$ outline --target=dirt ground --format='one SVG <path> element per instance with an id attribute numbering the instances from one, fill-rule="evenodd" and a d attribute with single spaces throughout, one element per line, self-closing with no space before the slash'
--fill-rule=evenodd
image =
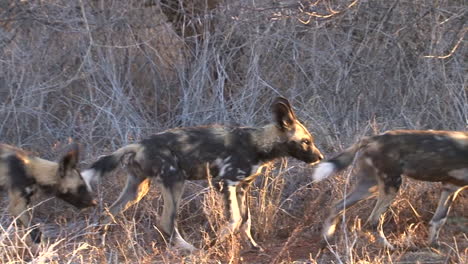
<path id="1" fill-rule="evenodd" d="M 362 247 L 358 246 L 355 250 L 358 261 L 350 261 L 345 258 L 340 259 L 345 263 L 373 263 L 372 258 L 383 255 L 382 259 L 383 263 L 416 263 L 420 264 L 425 263 L 461 263 L 460 259 L 466 260 L 468 255 L 468 240 L 466 236 L 466 227 L 464 232 L 450 227 L 441 232 L 450 233 L 443 236 L 441 248 L 432 248 L 425 245 L 420 245 L 415 247 L 399 248 L 392 252 L 383 250 L 378 243 L 369 242 L 364 238 L 359 244 L 369 244 Z M 254 263 L 258 264 L 277 263 L 340 263 L 337 259 L 335 254 L 327 248 L 322 248 L 320 234 L 316 232 L 312 233 L 306 232 L 297 236 L 295 239 L 276 240 L 264 243 L 262 245 L 265 251 L 260 253 L 256 252 L 245 252 L 241 253 L 241 263 Z M 468 218 L 465 218 L 465 228 L 468 222 Z M 453 241 L 458 241 L 456 246 Z M 333 250 L 337 249 L 332 245 Z M 459 256 L 460 253 L 465 256 Z M 449 236 L 453 236 L 451 240 Z"/>

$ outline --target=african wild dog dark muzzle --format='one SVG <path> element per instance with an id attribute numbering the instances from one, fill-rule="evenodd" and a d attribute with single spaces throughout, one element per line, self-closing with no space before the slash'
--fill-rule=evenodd
<path id="1" fill-rule="evenodd" d="M 397 194 L 401 184 L 403 175 L 417 180 L 442 183 L 442 193 L 436 210 L 430 223 L 429 237 L 428 241 L 432 245 L 437 245 L 437 241 L 441 227 L 445 223 L 452 203 L 460 191 L 468 186 L 468 132 L 456 131 L 442 131 L 397 130 L 370 137 L 365 137 L 335 157 L 321 164 L 316 168 L 313 176 L 314 180 L 321 180 L 349 166 L 358 152 L 360 153 L 356 160 L 358 171 L 356 188 L 342 200 L 333 205 L 330 214 L 323 227 L 323 237 L 329 241 L 333 234 L 340 215 L 345 209 L 378 192 L 378 200 L 369 218 L 368 222 L 373 226 L 377 225 L 381 216 L 391 204 Z M 382 243 L 389 248 L 394 248 L 381 234 Z"/>
<path id="2" fill-rule="evenodd" d="M 319 161 L 324 157 L 314 145 L 314 138 L 297 118 L 288 100 L 278 97 L 272 104 L 273 122 L 262 127 L 232 127 L 216 125 L 201 127 L 175 128 L 154 135 L 138 143 L 125 146 L 116 151 L 112 154 L 101 158 L 91 165 L 90 169 L 83 172 L 83 176 L 90 184 L 92 180 L 116 169 L 124 155 L 131 153 L 131 157 L 127 163 L 128 176 L 126 185 L 119 198 L 113 204 L 109 210 L 113 216 L 145 195 L 137 190 L 148 190 L 150 179 L 161 187 L 164 203 L 160 226 L 163 231 L 172 238 L 173 243 L 190 251 L 196 249 L 183 239 L 176 226 L 177 211 L 184 186 L 184 180 L 199 180 L 208 178 L 208 174 L 223 185 L 222 191 L 226 205 L 226 212 L 230 220 L 229 226 L 224 229 L 218 237 L 218 241 L 223 239 L 226 234 L 240 230 L 246 235 L 252 248 L 261 249 L 252 237 L 250 230 L 250 212 L 246 200 L 247 190 L 251 182 L 258 175 L 259 168 L 263 165 L 280 157 L 293 157 L 310 164 Z"/>
<path id="3" fill-rule="evenodd" d="M 86 186 L 82 185 L 74 192 L 68 191 L 64 193 L 60 192 L 56 192 L 55 195 L 56 197 L 61 199 L 69 203 L 78 209 L 82 209 L 97 205 L 97 203 L 94 199 L 89 190 Z"/>

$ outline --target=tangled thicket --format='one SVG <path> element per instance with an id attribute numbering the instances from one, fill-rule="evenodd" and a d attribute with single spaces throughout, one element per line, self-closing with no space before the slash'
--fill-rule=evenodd
<path id="1" fill-rule="evenodd" d="M 84 150 L 83 159 L 87 162 L 118 147 L 170 127 L 217 123 L 247 125 L 260 125 L 270 119 L 269 107 L 273 98 L 280 95 L 291 100 L 299 116 L 315 135 L 318 147 L 329 155 L 350 144 L 360 136 L 397 128 L 467 130 L 468 115 L 466 39 L 468 12 L 464 1 L 434 1 L 270 0 L 250 1 L 197 0 L 193 1 L 171 0 L 59 0 L 27 1 L 0 1 L 0 140 L 36 152 L 45 158 L 55 159 L 57 146 L 66 144 L 69 139 L 80 142 Z M 252 199 L 261 205 L 255 219 L 265 224 L 257 225 L 258 235 L 265 237 L 279 235 L 277 229 L 292 231 L 288 214 L 298 218 L 297 210 L 310 206 L 310 199 L 321 192 L 315 187 L 300 195 L 294 192 L 308 180 L 309 169 L 298 168 L 277 173 L 288 177 L 267 177 L 256 184 Z M 155 213 L 147 221 L 149 229 L 157 210 L 155 204 L 147 203 L 139 207 Z M 192 213 L 201 201 L 194 199 L 183 209 Z M 101 257 L 110 262 L 120 254 L 101 253 Z M 337 183 L 332 193 L 339 193 L 343 190 Z M 261 193 L 265 188 L 272 191 L 267 196 Z M 275 214 L 275 223 L 266 219 Z M 148 247 L 141 246 L 149 257 Z M 203 223 L 203 215 L 195 219 Z M 16 259 L 8 254 L 8 261 Z M 436 208 L 434 202 L 428 210 Z M 425 190 L 431 187 L 418 185 Z M 119 188 L 108 192 L 118 193 Z"/>

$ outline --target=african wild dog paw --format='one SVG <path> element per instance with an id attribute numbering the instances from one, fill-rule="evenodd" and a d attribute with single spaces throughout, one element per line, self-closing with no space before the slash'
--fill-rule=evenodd
<path id="1" fill-rule="evenodd" d="M 260 246 L 250 246 L 241 251 L 241 254 L 248 253 L 262 253 L 266 251 Z"/>
<path id="2" fill-rule="evenodd" d="M 251 249 L 252 251 L 259 252 L 265 252 L 265 251 L 262 246 L 256 245 L 258 246 L 252 246 Z"/>
<path id="3" fill-rule="evenodd" d="M 436 249 L 442 248 L 440 247 L 442 246 L 441 243 L 438 241 L 431 241 L 433 242 L 429 242 L 429 247 Z"/>
<path id="4" fill-rule="evenodd" d="M 100 235 L 104 235 L 113 229 L 115 225 L 111 222 L 112 223 L 104 223 L 100 222 L 102 223 L 96 225 L 96 228 Z"/>
<path id="5" fill-rule="evenodd" d="M 188 245 L 183 245 L 177 244 L 175 245 L 171 245 L 169 248 L 172 250 L 176 251 L 179 255 L 184 256 L 195 254 L 198 252 L 204 251 L 202 250 L 204 249 L 199 249 L 191 245 L 187 246 Z"/>
<path id="6" fill-rule="evenodd" d="M 330 244 L 325 238 L 322 238 L 318 243 L 318 247 L 321 249 L 327 249 Z"/>
<path id="7" fill-rule="evenodd" d="M 390 251 L 395 251 L 396 249 L 396 247 L 391 244 L 386 238 L 387 237 L 381 236 L 379 234 L 378 240 L 381 245 L 386 249 Z"/>
<path id="8" fill-rule="evenodd" d="M 247 247 L 246 246 L 244 251 L 247 252 L 265 252 L 265 250 L 261 246 L 257 244 L 255 245 L 251 243 L 247 243 L 250 244 Z"/>

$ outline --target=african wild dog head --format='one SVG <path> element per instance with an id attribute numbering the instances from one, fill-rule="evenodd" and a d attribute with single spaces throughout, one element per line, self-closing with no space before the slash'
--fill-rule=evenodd
<path id="1" fill-rule="evenodd" d="M 299 160 L 309 163 L 316 163 L 323 159 L 323 156 L 319 150 L 314 144 L 314 138 L 305 127 L 297 118 L 290 104 L 287 99 L 278 96 L 273 103 L 272 108 L 276 124 L 280 131 L 279 136 L 282 143 L 282 147 L 287 154 Z"/>
<path id="2" fill-rule="evenodd" d="M 79 155 L 79 149 L 77 144 L 72 144 L 63 156 L 58 163 L 57 175 L 58 181 L 57 188 L 55 191 L 55 195 L 59 198 L 73 205 L 79 209 L 96 205 L 96 202 L 94 201 L 87 185 L 83 179 L 77 167 Z"/>

